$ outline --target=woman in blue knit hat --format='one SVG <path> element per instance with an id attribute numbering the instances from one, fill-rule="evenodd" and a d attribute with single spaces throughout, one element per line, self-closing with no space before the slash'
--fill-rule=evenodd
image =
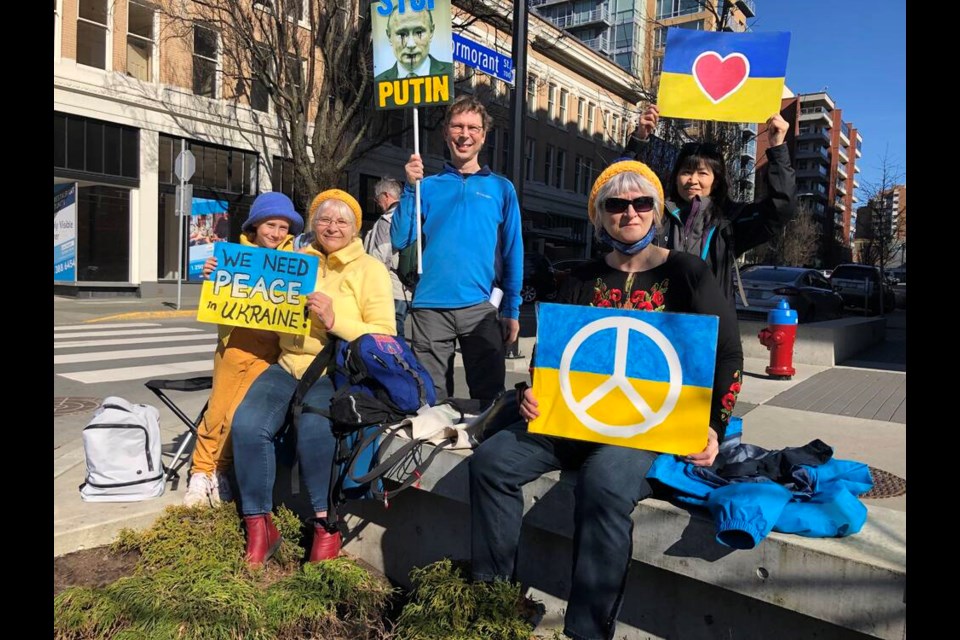
<path id="1" fill-rule="evenodd" d="M 214 357 L 213 384 L 208 406 L 198 430 L 188 490 L 183 498 L 186 506 L 211 506 L 232 498 L 228 476 L 232 463 L 232 449 L 229 438 L 234 413 L 256 378 L 279 358 L 280 350 L 277 333 L 270 331 L 220 325 L 218 345 Z M 288 196 L 277 192 L 268 192 L 257 196 L 242 227 L 241 245 L 292 251 L 293 237 L 301 232 L 305 223 Z M 204 263 L 203 274 L 206 279 L 216 269 L 217 259 L 212 257 Z"/>

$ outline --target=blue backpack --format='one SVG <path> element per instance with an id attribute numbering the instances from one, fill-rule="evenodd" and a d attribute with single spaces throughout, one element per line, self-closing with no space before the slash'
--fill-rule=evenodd
<path id="1" fill-rule="evenodd" d="M 416 358 L 403 338 L 382 334 L 366 334 L 350 342 L 339 346 L 331 375 L 336 391 L 330 405 L 330 418 L 334 432 L 349 432 L 365 426 L 393 423 L 415 414 L 422 406 L 431 406 L 437 401 L 432 378 Z"/>
<path id="2" fill-rule="evenodd" d="M 424 405 L 433 405 L 437 399 L 432 379 L 403 339 L 383 334 L 366 334 L 348 343 L 333 339 L 316 358 L 301 378 L 291 404 L 291 424 L 295 430 L 302 412 L 317 412 L 329 418 L 331 430 L 337 439 L 334 464 L 331 469 L 330 508 L 326 521 L 329 528 L 335 526 L 338 518 L 337 507 L 347 499 L 373 498 L 387 503 L 387 497 L 415 483 L 439 448 L 413 468 L 409 478 L 388 494 L 382 483 L 383 476 L 392 468 L 419 452 L 421 442 L 411 441 L 386 460 L 381 460 L 380 451 L 396 433 L 386 434 L 390 427 L 408 416 L 413 415 Z M 312 407 L 303 405 L 303 397 L 325 368 L 333 381 L 335 392 L 329 407 Z"/>

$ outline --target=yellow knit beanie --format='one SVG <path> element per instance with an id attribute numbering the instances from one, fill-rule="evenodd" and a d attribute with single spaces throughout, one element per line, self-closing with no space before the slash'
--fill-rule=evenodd
<path id="1" fill-rule="evenodd" d="M 588 215 L 591 222 L 595 221 L 596 213 L 595 204 L 597 196 L 602 187 L 614 176 L 624 172 L 633 172 L 639 174 L 653 184 L 657 191 L 661 207 L 664 202 L 664 194 L 661 182 L 655 173 L 644 163 L 632 160 L 624 160 L 616 162 L 605 169 L 597 178 L 591 190 L 588 202 Z"/>
<path id="2" fill-rule="evenodd" d="M 356 230 L 359 232 L 362 225 L 362 211 L 358 202 L 348 193 L 342 190 L 334 188 L 321 192 L 314 198 L 309 207 L 308 214 L 308 225 L 311 230 L 313 227 L 315 214 L 320 205 L 325 201 L 331 199 L 339 200 L 347 205 L 352 211 L 355 217 Z"/>

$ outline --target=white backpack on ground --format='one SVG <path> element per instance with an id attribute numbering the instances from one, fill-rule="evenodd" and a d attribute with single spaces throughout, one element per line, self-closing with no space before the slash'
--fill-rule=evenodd
<path id="1" fill-rule="evenodd" d="M 82 435 L 87 469 L 86 482 L 79 487 L 83 501 L 118 502 L 133 502 L 161 496 L 166 488 L 161 456 L 161 442 L 158 410 L 151 405 L 133 404 L 120 397 L 110 396 L 105 399 L 83 431 Z"/>

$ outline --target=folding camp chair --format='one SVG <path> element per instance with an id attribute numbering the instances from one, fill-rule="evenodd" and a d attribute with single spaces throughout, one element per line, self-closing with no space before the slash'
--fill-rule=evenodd
<path id="1" fill-rule="evenodd" d="M 163 465 L 167 473 L 166 480 L 168 481 L 174 477 L 179 478 L 179 469 L 191 459 L 183 454 L 191 442 L 196 438 L 199 425 L 208 406 L 209 401 L 205 402 L 196 418 L 192 420 L 166 395 L 165 391 L 192 392 L 212 389 L 212 376 L 204 376 L 186 379 L 150 380 L 144 384 L 152 392 L 186 425 L 189 431 L 185 434 L 183 441 L 176 452 L 170 465 Z"/>

